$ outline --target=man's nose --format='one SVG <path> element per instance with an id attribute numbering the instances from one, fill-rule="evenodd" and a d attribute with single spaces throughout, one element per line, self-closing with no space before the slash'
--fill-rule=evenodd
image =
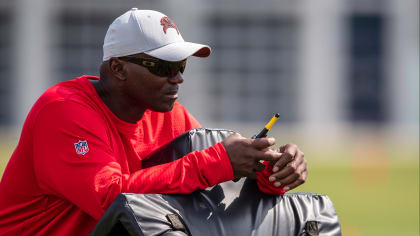
<path id="1" fill-rule="evenodd" d="M 181 73 L 179 72 L 178 71 L 177 75 L 170 77 L 168 77 L 168 81 L 171 83 L 176 83 L 178 84 L 183 83 L 184 80 Z"/>

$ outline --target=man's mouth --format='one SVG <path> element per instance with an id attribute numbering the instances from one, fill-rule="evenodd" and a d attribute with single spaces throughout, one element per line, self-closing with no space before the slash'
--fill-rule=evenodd
<path id="1" fill-rule="evenodd" d="M 178 90 L 172 90 L 165 94 L 165 98 L 166 97 L 170 99 L 177 99 L 178 97 Z"/>

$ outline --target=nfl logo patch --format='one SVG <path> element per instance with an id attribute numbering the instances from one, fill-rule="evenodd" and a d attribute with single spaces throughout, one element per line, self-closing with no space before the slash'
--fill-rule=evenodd
<path id="1" fill-rule="evenodd" d="M 89 150 L 88 145 L 86 140 L 82 141 L 80 140 L 76 143 L 74 143 L 75 149 L 77 154 L 81 155 L 85 155 Z"/>

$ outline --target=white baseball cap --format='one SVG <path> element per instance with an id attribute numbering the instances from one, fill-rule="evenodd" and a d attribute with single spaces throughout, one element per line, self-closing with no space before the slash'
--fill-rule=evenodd
<path id="1" fill-rule="evenodd" d="M 211 48 L 206 45 L 198 44 L 184 41 L 175 23 L 168 17 L 160 12 L 149 10 L 140 10 L 133 8 L 116 19 L 109 27 L 104 39 L 103 52 L 103 62 L 113 57 L 120 57 L 139 53 L 143 53 L 167 61 L 180 61 L 185 59 L 192 55 L 199 57 L 208 57 L 211 52 Z"/>

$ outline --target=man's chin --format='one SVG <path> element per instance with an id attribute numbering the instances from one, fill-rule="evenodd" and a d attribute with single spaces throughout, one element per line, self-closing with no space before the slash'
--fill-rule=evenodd
<path id="1" fill-rule="evenodd" d="M 162 112 L 162 113 L 171 111 L 172 110 L 174 106 L 174 102 L 170 104 L 166 104 L 163 106 L 155 107 L 149 109 L 156 112 Z"/>

